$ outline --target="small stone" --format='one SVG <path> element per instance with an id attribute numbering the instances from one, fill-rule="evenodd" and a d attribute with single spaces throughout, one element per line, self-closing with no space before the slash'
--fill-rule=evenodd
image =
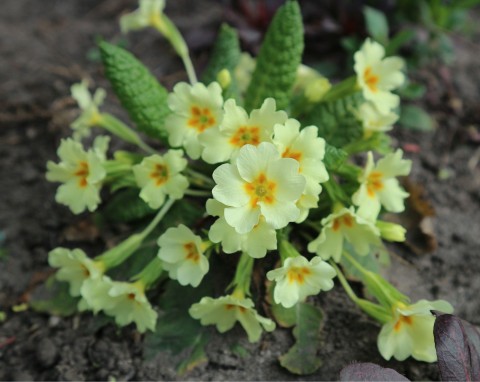
<path id="1" fill-rule="evenodd" d="M 58 356 L 58 350 L 56 345 L 48 338 L 43 338 L 38 344 L 36 348 L 36 357 L 38 362 L 40 366 L 44 368 L 48 368 L 52 366 L 56 363 Z"/>

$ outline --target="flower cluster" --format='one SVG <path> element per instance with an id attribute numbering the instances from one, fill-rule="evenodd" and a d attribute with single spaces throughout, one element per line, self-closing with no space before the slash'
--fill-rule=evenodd
<path id="1" fill-rule="evenodd" d="M 183 60 L 190 81 L 177 83 L 169 94 L 157 83 L 151 86 L 157 90 L 159 113 L 143 107 L 146 96 L 142 93 L 124 102 L 132 116 L 141 109 L 136 122 L 148 123 L 167 147 L 146 144 L 141 135 L 113 116 L 98 111 L 106 93 L 99 89 L 92 98 L 85 83 L 74 85 L 71 92 L 84 113 L 72 125 L 76 139 L 63 139 L 58 150 L 59 163 L 48 162 L 47 180 L 61 183 L 55 199 L 77 214 L 86 210 L 93 211 L 101 204 L 100 191 L 131 198 L 116 206 L 112 200 L 109 211 L 133 211 L 131 222 L 153 218 L 144 228 L 95 258 L 90 258 L 80 249 L 57 248 L 49 254 L 50 265 L 58 269 L 56 279 L 69 283 L 70 295 L 79 297 L 78 308 L 112 316 L 118 325 L 136 324 L 138 331 L 155 330 L 158 314 L 148 299 L 147 291 L 162 283 L 175 283 L 193 288 L 232 273 L 214 268 L 212 257 L 232 254 L 231 262 L 236 264 L 232 281 L 216 297 L 202 296 L 187 312 L 204 325 L 214 325 L 222 334 L 239 322 L 251 342 L 258 341 L 263 331 L 274 331 L 277 311 L 305 303 L 309 297 L 332 289 L 336 278 L 359 308 L 383 324 L 377 341 L 382 357 L 402 360 L 411 355 L 418 360 L 434 361 L 432 308 L 451 312 L 449 303 L 421 301 L 408 306 L 408 299 L 378 274 L 361 264 L 376 262 L 375 253 L 384 251 L 383 240 L 401 241 L 405 240 L 405 228 L 381 219 L 383 211 L 402 213 L 408 195 L 397 178 L 410 174 L 411 163 L 400 150 L 380 148 L 379 141 L 396 121 L 399 97 L 392 92 L 404 82 L 403 61 L 397 57 L 385 57 L 385 48 L 368 38 L 354 57 L 355 80 L 333 84 L 313 69 L 302 65 L 291 72 L 297 77 L 284 91 L 291 96 L 290 105 L 261 91 L 255 103 L 247 98 L 256 84 L 252 79 L 265 64 L 243 55 L 240 61 L 244 66 L 218 68 L 216 80 L 198 82 L 181 34 L 164 13 L 165 2 L 161 0 L 141 0 L 139 9 L 120 18 L 123 32 L 151 27 L 160 31 Z M 98 136 L 89 150 L 79 140 L 89 135 L 91 126 L 100 127 L 142 150 L 142 152 L 117 151 L 107 160 L 108 137 Z M 272 306 L 268 319 L 257 312 L 250 286 L 254 274 L 265 276 Z M 141 248 L 155 245 L 158 254 L 139 272 L 118 277 L 118 269 L 129 258 L 140 259 Z M 376 301 L 356 297 L 344 275 L 354 269 Z M 342 114 L 348 114 L 356 124 L 354 137 L 345 137 Z M 348 159 L 350 154 L 364 152 L 366 160 L 364 169 Z M 202 209 L 197 220 L 185 216 L 185 210 L 194 216 L 193 210 Z M 117 91 L 123 98 L 134 91 L 126 81 L 127 92 Z M 122 52 L 122 60 L 132 60 L 131 66 L 140 64 Z M 334 147 L 331 142 L 348 142 Z M 343 107 L 342 113 L 330 112 Z M 143 66 L 135 74 L 147 71 Z M 374 153 L 383 155 L 375 161 Z"/>

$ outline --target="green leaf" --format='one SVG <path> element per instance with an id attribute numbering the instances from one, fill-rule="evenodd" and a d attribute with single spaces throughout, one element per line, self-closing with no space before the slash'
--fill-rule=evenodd
<path id="1" fill-rule="evenodd" d="M 328 170 L 335 170 L 342 166 L 348 157 L 348 153 L 346 151 L 337 148 L 327 143 L 326 142 L 325 149 L 325 155 L 323 161 L 325 165 Z"/>
<path id="2" fill-rule="evenodd" d="M 425 94 L 426 90 L 426 89 L 425 85 L 420 84 L 416 83 L 409 83 L 409 84 L 399 89 L 398 92 L 401 98 L 404 99 L 411 100 L 415 100 L 421 98 Z"/>
<path id="3" fill-rule="evenodd" d="M 235 98 L 238 102 L 239 98 L 239 90 L 233 73 L 240 59 L 241 53 L 239 40 L 237 31 L 226 24 L 222 24 L 220 31 L 212 51 L 210 59 L 202 77 L 202 82 L 208 84 L 217 80 L 218 73 L 224 69 L 228 70 L 231 75 L 231 83 L 225 91 L 224 89 L 224 99 Z"/>
<path id="4" fill-rule="evenodd" d="M 155 213 L 155 210 L 149 207 L 139 196 L 139 188 L 128 188 L 128 189 L 120 191 L 114 196 L 104 209 L 104 213 L 108 221 L 119 223 L 126 223 L 138 220 Z"/>
<path id="5" fill-rule="evenodd" d="M 36 290 L 29 304 L 35 311 L 58 316 L 70 316 L 77 312 L 77 305 L 80 298 L 78 297 L 72 297 L 69 292 L 69 284 L 65 282 L 60 282 L 56 280 L 54 274 L 42 285 Z"/>
<path id="6" fill-rule="evenodd" d="M 289 105 L 293 86 L 296 78 L 297 69 L 301 61 L 304 46 L 303 35 L 303 24 L 299 4 L 295 1 L 289 1 L 277 10 L 260 49 L 255 70 L 246 93 L 245 106 L 247 110 L 260 107 L 265 99 L 269 97 L 275 98 L 277 102 L 277 109 L 285 109 Z"/>
<path id="7" fill-rule="evenodd" d="M 270 305 L 270 311 L 274 319 L 279 326 L 287 328 L 294 326 L 296 324 L 297 314 L 296 307 L 288 308 L 283 307 L 283 305 L 279 304 L 274 303 L 273 293 L 275 283 L 268 281 L 267 284 L 267 301 Z"/>
<path id="8" fill-rule="evenodd" d="M 197 302 L 203 297 L 211 294 L 211 282 L 210 278 L 205 278 L 199 286 L 195 288 L 188 286 L 181 286 L 175 281 L 170 280 L 159 302 L 159 306 L 165 313 L 159 317 L 155 331 L 146 335 L 144 343 L 144 353 L 147 359 L 151 358 L 160 352 L 165 351 L 171 352 L 174 356 L 186 350 L 189 354 L 178 366 L 178 372 L 187 372 L 197 365 L 206 361 L 206 355 L 204 351 L 204 347 L 208 340 L 208 328 L 201 325 L 199 321 L 194 319 L 189 315 L 188 311 L 191 305 Z"/>
<path id="9" fill-rule="evenodd" d="M 281 366 L 295 374 L 301 375 L 312 374 L 323 364 L 317 354 L 320 344 L 320 337 L 324 319 L 322 311 L 317 307 L 304 303 L 299 303 L 296 305 L 297 317 L 297 324 L 293 330 L 293 334 L 296 340 L 295 344 L 290 348 L 288 352 L 279 358 Z"/>
<path id="10" fill-rule="evenodd" d="M 349 96 L 326 102 L 321 102 L 314 104 L 311 110 L 303 116 L 302 121 L 304 126 L 313 125 L 318 126 L 319 132 L 319 136 L 324 138 L 329 144 L 337 147 L 341 147 L 359 139 L 363 136 L 363 127 L 361 123 L 357 118 L 354 112 L 363 100 L 361 94 L 357 93 Z"/>
<path id="11" fill-rule="evenodd" d="M 384 13 L 374 8 L 367 6 L 363 8 L 367 30 L 370 36 L 371 36 L 378 42 L 385 46 L 387 45 L 389 32 L 388 23 Z"/>
<path id="12" fill-rule="evenodd" d="M 435 122 L 431 116 L 423 109 L 417 106 L 411 105 L 407 105 L 402 107 L 400 116 L 399 123 L 403 126 L 410 129 L 420 131 L 432 131 L 435 126 Z"/>
<path id="13" fill-rule="evenodd" d="M 398 52 L 398 51 L 402 46 L 406 44 L 415 37 L 415 31 L 410 29 L 406 29 L 399 32 L 392 38 L 391 39 L 386 47 L 386 56 L 393 55 Z"/>
<path id="14" fill-rule="evenodd" d="M 135 122 L 139 130 L 157 139 L 165 139 L 166 133 L 163 128 L 165 118 L 169 113 L 169 109 L 167 103 L 167 98 L 168 92 L 155 78 L 146 67 L 129 52 L 121 48 L 103 41 L 99 43 L 102 60 L 105 67 L 105 73 L 122 104 L 129 114 L 131 119 Z"/>

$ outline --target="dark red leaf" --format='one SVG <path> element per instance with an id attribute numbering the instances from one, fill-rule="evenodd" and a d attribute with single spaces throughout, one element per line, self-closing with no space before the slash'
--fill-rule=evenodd
<path id="1" fill-rule="evenodd" d="M 371 363 L 354 363 L 342 369 L 340 373 L 340 381 L 384 381 L 388 382 L 393 381 L 408 381 L 410 380 L 400 374 L 394 370 L 389 368 L 384 368 L 378 365 Z"/>
<path id="2" fill-rule="evenodd" d="M 443 381 L 480 381 L 480 334 L 474 326 L 467 322 L 453 315 L 445 314 L 436 318 L 434 329 L 434 333 L 436 349 L 440 374 Z"/>

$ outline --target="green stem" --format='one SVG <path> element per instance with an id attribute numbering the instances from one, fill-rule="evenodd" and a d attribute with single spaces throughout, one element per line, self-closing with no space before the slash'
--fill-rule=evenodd
<path id="1" fill-rule="evenodd" d="M 151 154 L 155 154 L 157 152 L 144 142 L 142 140 L 138 134 L 124 123 L 112 115 L 107 113 L 102 113 L 99 117 L 97 125 L 104 128 L 112 134 L 117 136 L 125 141 L 136 145 L 143 150 Z"/>
<path id="2" fill-rule="evenodd" d="M 204 197 L 211 197 L 212 195 L 211 191 L 207 191 L 197 190 L 188 189 L 185 191 L 185 195 L 197 196 Z"/>
<path id="3" fill-rule="evenodd" d="M 234 288 L 234 292 L 233 293 L 237 292 L 237 293 L 241 292 L 245 295 L 250 295 L 250 290 L 251 276 L 253 271 L 254 259 L 246 253 L 243 252 L 240 257 L 236 270 L 234 278 L 230 286 Z"/>
<path id="4" fill-rule="evenodd" d="M 141 281 L 143 285 L 147 288 L 156 282 L 160 278 L 164 275 L 163 269 L 162 262 L 159 258 L 155 256 L 155 258 L 150 261 L 138 274 L 132 277 L 132 281 L 139 280 Z"/>
<path id="5" fill-rule="evenodd" d="M 186 174 L 195 179 L 198 180 L 199 184 L 202 185 L 207 185 L 213 187 L 216 185 L 212 178 L 209 177 L 205 175 L 190 168 L 186 168 L 185 171 Z"/>
<path id="6" fill-rule="evenodd" d="M 363 311 L 373 318 L 377 320 L 383 324 L 391 320 L 391 316 L 388 312 L 384 307 L 361 298 L 358 298 L 350 286 L 347 280 L 334 261 L 330 259 L 329 264 L 336 270 L 337 276 L 345 291 L 351 300 Z"/>
<path id="7" fill-rule="evenodd" d="M 286 239 L 282 239 L 280 242 L 278 251 L 283 263 L 287 258 L 293 257 L 291 258 L 300 256 L 300 254 L 296 248 Z"/>
<path id="8" fill-rule="evenodd" d="M 155 217 L 149 224 L 140 234 L 144 240 L 153 230 L 163 218 L 175 202 L 175 199 L 168 199 L 161 209 L 157 214 Z"/>
<path id="9" fill-rule="evenodd" d="M 357 80 L 356 76 L 352 76 L 348 78 L 333 86 L 324 96 L 321 100 L 321 102 L 328 102 L 337 100 L 337 99 L 345 97 L 354 93 L 358 91 L 357 86 Z"/>

